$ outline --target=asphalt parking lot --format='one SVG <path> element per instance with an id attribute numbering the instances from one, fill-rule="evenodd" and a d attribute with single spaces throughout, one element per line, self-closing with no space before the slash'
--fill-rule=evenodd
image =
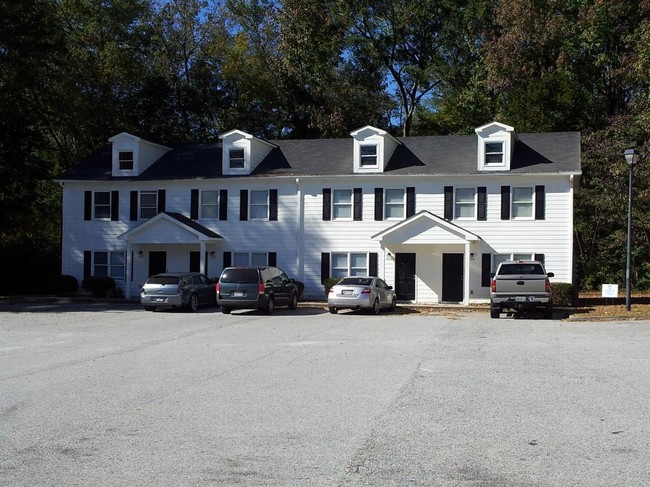
<path id="1" fill-rule="evenodd" d="M 0 307 L 0 484 L 10 486 L 412 486 L 650 486 L 650 322 L 577 322 L 531 319 L 489 319 L 487 312 L 434 316 L 348 313 L 331 315 L 323 309 L 277 310 L 273 317 L 249 311 L 224 315 L 210 308 L 196 313 L 143 311 L 137 305 L 68 304 L 29 304 Z"/>

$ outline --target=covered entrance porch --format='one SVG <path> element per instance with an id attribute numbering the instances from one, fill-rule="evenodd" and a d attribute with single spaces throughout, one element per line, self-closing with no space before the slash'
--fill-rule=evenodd
<path id="1" fill-rule="evenodd" d="M 384 277 L 387 282 L 393 282 L 399 300 L 423 304 L 456 303 L 468 305 L 472 291 L 473 280 L 480 280 L 480 268 L 475 264 L 474 255 L 478 253 L 480 237 L 469 231 L 447 221 L 428 211 L 421 211 L 411 217 L 388 228 L 372 237 L 380 243 L 384 257 Z"/>
<path id="2" fill-rule="evenodd" d="M 125 281 L 125 296 L 132 297 L 139 294 L 140 288 L 149 276 L 163 272 L 185 272 L 189 271 L 200 272 L 211 277 L 208 272 L 216 273 L 220 270 L 216 258 L 223 239 L 220 235 L 200 224 L 178 213 L 162 212 L 143 223 L 129 230 L 118 237 L 126 242 L 127 251 Z"/>

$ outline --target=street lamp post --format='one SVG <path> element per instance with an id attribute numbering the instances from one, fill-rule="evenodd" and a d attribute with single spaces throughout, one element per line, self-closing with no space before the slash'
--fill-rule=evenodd
<path id="1" fill-rule="evenodd" d="M 630 312 L 631 306 L 631 242 L 632 220 L 632 174 L 633 166 L 639 161 L 640 153 L 635 149 L 627 149 L 624 154 L 627 163 L 629 168 L 628 197 L 628 209 L 627 232 L 626 267 L 626 310 Z"/>

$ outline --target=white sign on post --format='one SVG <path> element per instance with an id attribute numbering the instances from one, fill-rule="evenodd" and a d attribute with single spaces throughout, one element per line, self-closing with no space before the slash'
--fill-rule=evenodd
<path id="1" fill-rule="evenodd" d="M 607 298 L 617 298 L 618 296 L 618 284 L 603 284 L 602 287 L 602 297 Z"/>

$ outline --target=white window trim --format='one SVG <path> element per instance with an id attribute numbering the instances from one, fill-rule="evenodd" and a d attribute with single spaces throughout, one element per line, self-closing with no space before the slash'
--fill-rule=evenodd
<path id="1" fill-rule="evenodd" d="M 368 252 L 330 252 L 330 276 L 335 277 L 342 277 L 354 275 L 361 276 L 368 276 L 369 274 L 370 257 Z M 346 267 L 344 276 L 339 276 L 336 271 L 344 268 L 334 267 L 334 255 L 346 255 Z M 351 267 L 351 257 L 354 255 L 361 255 L 365 256 L 365 267 Z M 353 274 L 353 269 L 361 270 L 364 272 L 361 274 Z"/>
<path id="2" fill-rule="evenodd" d="M 500 252 L 498 253 L 492 254 L 491 266 L 491 272 L 495 272 L 499 264 L 504 261 L 521 260 L 533 260 L 535 253 L 533 252 L 518 252 L 504 253 Z M 502 257 L 501 259 L 497 260 L 497 257 Z"/>
<path id="3" fill-rule="evenodd" d="M 219 211 L 220 195 L 219 190 L 201 190 L 199 197 L 199 215 L 200 219 L 219 219 Z M 216 193 L 216 203 L 212 204 L 203 204 L 203 197 L 205 193 Z M 215 211 L 215 216 L 204 216 L 204 207 L 215 207 L 216 213 Z"/>
<path id="4" fill-rule="evenodd" d="M 354 214 L 354 191 L 351 189 L 332 189 L 331 208 L 331 219 L 334 221 L 352 221 Z M 348 190 L 350 198 L 348 203 L 336 203 L 336 198 L 335 196 L 336 192 L 343 192 Z M 336 217 L 336 207 L 349 207 L 350 211 L 349 217 Z"/>
<path id="5" fill-rule="evenodd" d="M 535 186 L 513 186 L 511 191 L 510 206 L 510 219 L 513 220 L 527 221 L 535 219 Z M 531 190 L 531 203 L 530 201 L 531 215 L 529 216 L 515 216 L 515 212 L 514 210 L 516 204 L 514 198 L 515 189 L 521 189 L 526 188 Z M 518 203 L 523 204 L 524 202 Z"/>
<path id="6" fill-rule="evenodd" d="M 131 150 L 119 150 L 117 156 L 118 160 L 117 163 L 117 167 L 118 171 L 123 172 L 131 172 L 135 170 L 135 151 Z M 122 168 L 121 166 L 122 162 L 125 162 L 130 160 L 131 164 L 131 168 Z M 130 159 L 122 159 L 121 154 L 130 154 Z"/>
<path id="7" fill-rule="evenodd" d="M 376 169 L 380 167 L 380 147 L 378 142 L 360 142 L 359 145 L 359 169 Z M 375 151 L 375 164 L 363 164 L 363 160 L 364 156 L 362 154 L 362 150 L 366 147 L 374 147 Z M 369 155 L 364 157 L 370 157 Z"/>
<path id="8" fill-rule="evenodd" d="M 99 250 L 97 251 L 93 251 L 92 256 L 92 277 L 104 277 L 97 274 L 96 271 L 97 266 L 107 267 L 106 268 L 107 271 L 105 275 L 112 278 L 116 281 L 125 281 L 126 277 L 126 256 L 124 251 Z M 111 264 L 111 258 L 113 254 L 121 254 L 123 259 L 123 264 L 119 266 Z M 103 254 L 107 254 L 107 264 L 100 264 L 96 263 L 96 257 L 99 253 Z M 121 277 L 116 277 L 112 272 L 112 267 L 121 267 L 123 272 Z"/>
<path id="9" fill-rule="evenodd" d="M 248 209 L 249 221 L 269 221 L 270 205 L 270 190 L 250 190 L 249 194 Z M 264 192 L 266 195 L 266 202 L 265 204 L 266 208 L 265 217 L 253 217 L 253 206 L 260 207 L 263 205 L 259 204 L 253 204 L 253 198 L 252 194 L 256 192 Z"/>
<path id="10" fill-rule="evenodd" d="M 457 188 L 454 188 L 454 219 L 463 220 L 476 220 L 477 218 L 478 205 L 477 196 L 478 192 L 476 187 L 461 187 Z M 471 216 L 459 216 L 458 206 L 461 205 L 466 207 L 470 207 L 470 203 L 458 203 L 458 190 L 473 190 L 473 200 L 471 204 L 473 211 Z"/>
<path id="11" fill-rule="evenodd" d="M 384 206 L 383 210 L 384 220 L 403 220 L 406 216 L 406 193 L 407 193 L 405 188 L 384 188 Z M 389 191 L 394 191 L 399 190 L 403 192 L 402 197 L 402 201 L 401 206 L 403 210 L 401 216 L 394 216 L 388 217 L 388 206 L 389 205 L 387 195 Z M 397 204 L 393 202 L 392 206 L 397 206 Z"/>
<path id="12" fill-rule="evenodd" d="M 100 221 L 111 221 L 112 205 L 112 198 L 111 191 L 93 191 L 92 198 L 92 219 Z M 106 205 L 97 205 L 96 200 L 96 195 L 100 193 L 108 193 L 108 204 Z M 96 212 L 97 206 L 101 206 L 104 207 L 108 206 L 108 216 L 104 217 L 97 217 Z"/>
<path id="13" fill-rule="evenodd" d="M 243 265 L 247 266 L 252 265 L 269 265 L 269 252 L 252 251 L 242 252 L 236 251 L 238 252 L 233 252 L 233 265 L 236 266 Z M 265 260 L 264 264 L 252 264 L 252 258 L 254 254 L 265 255 Z M 237 256 L 246 256 L 246 262 L 237 262 Z"/>
<path id="14" fill-rule="evenodd" d="M 228 148 L 228 166 L 229 170 L 234 171 L 242 171 L 246 169 L 247 165 L 247 152 L 245 147 L 232 146 Z M 232 151 L 241 151 L 243 157 L 232 158 Z M 237 161 L 241 160 L 242 166 L 240 167 L 233 167 L 232 163 L 233 159 L 237 160 Z"/>
<path id="15" fill-rule="evenodd" d="M 143 190 L 139 191 L 138 198 L 138 220 L 148 220 L 156 215 L 158 211 L 158 190 Z M 154 214 L 149 217 L 143 217 L 142 214 L 143 207 L 142 202 L 142 198 L 143 194 L 155 194 L 155 199 Z M 153 207 L 147 206 L 143 208 L 151 208 Z"/>

